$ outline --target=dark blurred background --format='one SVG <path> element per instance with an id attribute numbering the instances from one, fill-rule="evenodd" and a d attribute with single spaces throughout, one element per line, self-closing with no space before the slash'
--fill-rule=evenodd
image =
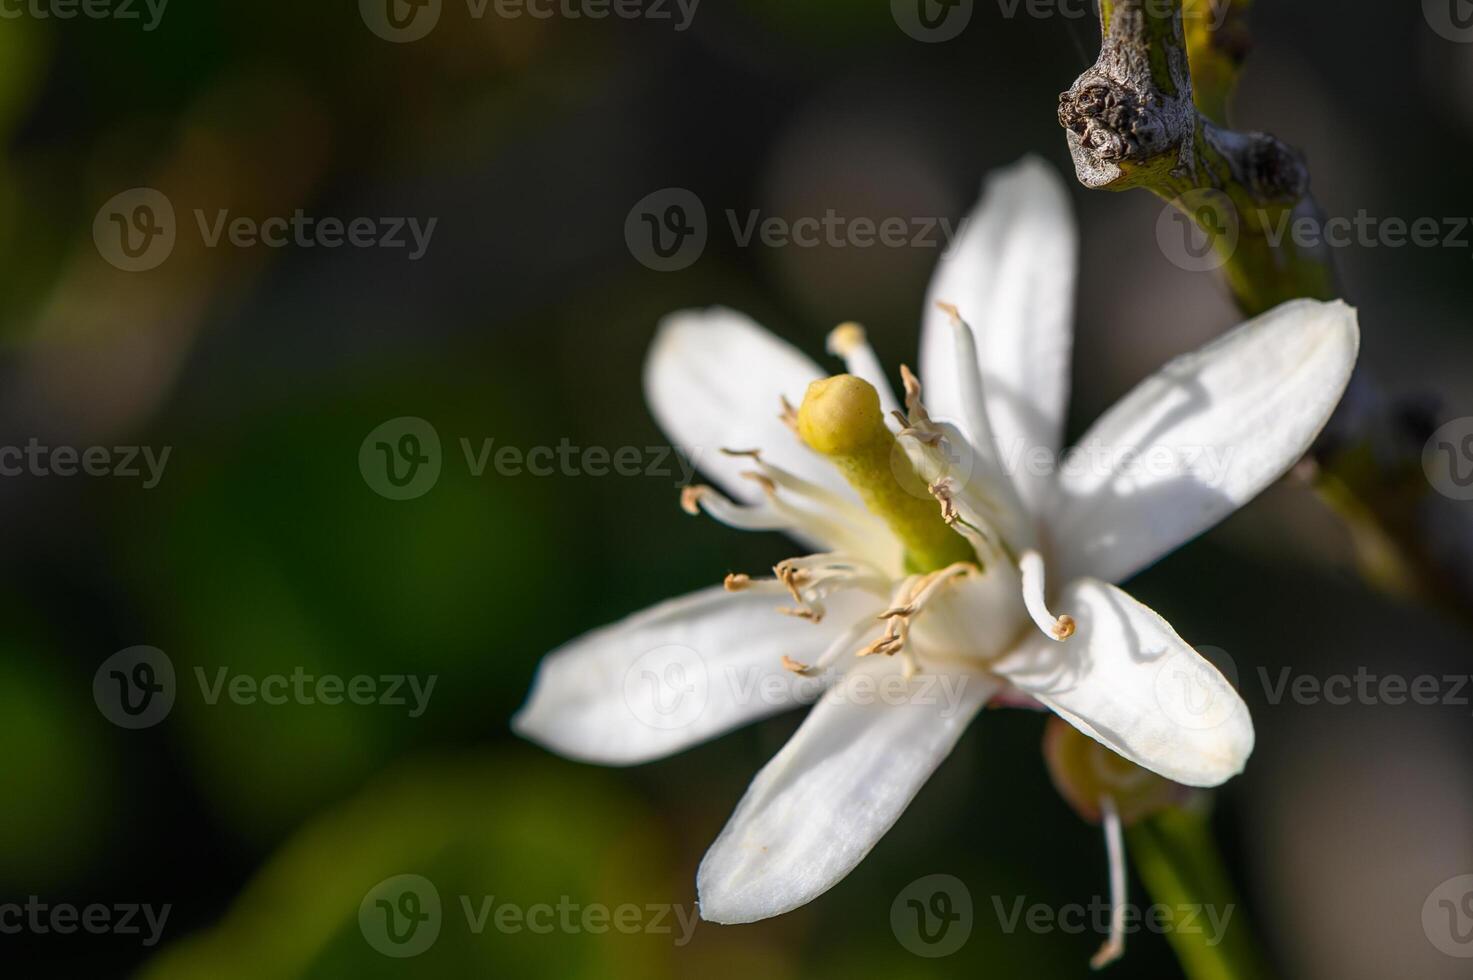
<path id="1" fill-rule="evenodd" d="M 979 0 L 964 31 L 942 44 L 909 37 L 881 0 L 704 0 L 689 18 L 671 2 L 635 18 L 471 16 L 464 0 L 446 0 L 434 30 L 403 44 L 374 33 L 372 5 L 174 1 L 159 17 L 38 17 L 50 0 L 26 0 L 0 20 L 0 445 L 169 449 L 161 478 L 24 473 L 0 479 L 0 902 L 171 906 L 161 939 L 109 932 L 0 934 L 7 967 L 22 976 L 976 977 L 1083 976 L 1100 936 L 1004 931 L 995 904 L 1087 902 L 1107 888 L 1102 844 L 1053 791 L 1039 753 L 1043 715 L 988 712 L 861 868 L 808 908 L 752 927 L 701 926 L 687 945 L 666 934 L 468 932 L 456 895 L 516 903 L 693 903 L 695 867 L 749 780 L 801 718 L 781 716 L 664 762 L 622 771 L 572 764 L 513 737 L 507 727 L 541 655 L 572 636 L 653 602 L 789 556 L 777 535 L 742 535 L 678 512 L 675 476 L 475 476 L 460 445 L 651 447 L 663 442 L 642 401 L 639 367 L 660 315 L 685 306 L 733 305 L 819 357 L 827 329 L 859 319 L 889 367 L 914 360 L 922 298 L 939 247 L 741 247 L 725 215 L 961 218 L 987 171 L 1034 152 L 1065 172 L 1083 229 L 1071 434 L 1168 357 L 1194 348 L 1239 319 L 1218 278 L 1177 268 L 1156 244 L 1161 204 L 1146 194 L 1087 193 L 1074 183 L 1054 107 L 1098 49 L 1094 17 L 1032 16 Z M 1467 632 L 1438 612 L 1374 595 L 1354 574 L 1346 530 L 1303 488 L 1284 485 L 1130 586 L 1192 642 L 1225 650 L 1254 714 L 1259 742 L 1247 773 L 1218 793 L 1216 822 L 1250 916 L 1286 977 L 1465 977 L 1424 935 L 1423 901 L 1440 882 L 1473 870 L 1473 759 L 1468 706 L 1272 705 L 1260 675 L 1473 672 Z M 1320 202 L 1331 215 L 1473 217 L 1473 45 L 1440 37 L 1414 3 L 1261 0 L 1236 123 L 1273 132 L 1308 153 Z M 1446 418 L 1473 414 L 1472 232 L 1461 247 L 1342 248 L 1336 259 L 1364 330 L 1363 362 L 1387 396 L 1436 395 Z M 230 674 L 438 675 L 426 712 L 388 706 L 207 703 L 194 678 Z M 208 247 L 193 214 L 261 219 L 300 210 L 314 217 L 436 220 L 422 258 L 410 247 Z M 358 907 L 371 885 L 404 872 L 433 879 L 448 908 L 439 942 L 412 961 L 380 956 L 359 932 Z M 891 933 L 890 903 L 911 881 L 934 872 L 959 876 L 977 907 L 970 941 L 944 960 L 915 957 Z M 179 678 L 169 716 L 137 731 L 115 725 L 93 699 L 93 677 L 110 655 L 142 644 L 165 652 Z M 710 219 L 706 249 L 684 269 L 654 271 L 625 244 L 626 216 L 645 195 L 675 186 L 695 193 Z M 359 446 L 378 425 L 407 415 L 429 421 L 443 445 L 440 479 L 413 500 L 387 499 L 359 469 Z M 152 269 L 127 272 L 93 232 L 113 198 L 136 187 L 158 190 L 177 214 L 173 251 Z M 1141 933 L 1113 977 L 1178 976 L 1166 940 Z"/>

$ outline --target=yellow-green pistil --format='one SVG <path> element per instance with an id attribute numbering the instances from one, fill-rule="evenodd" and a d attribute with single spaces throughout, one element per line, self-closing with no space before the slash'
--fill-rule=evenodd
<path id="1" fill-rule="evenodd" d="M 868 382 L 848 374 L 813 382 L 807 390 L 797 420 L 799 435 L 810 448 L 830 459 L 859 494 L 867 509 L 883 519 L 905 547 L 907 565 L 917 572 L 935 571 L 960 561 L 977 561 L 970 544 L 943 521 L 937 501 L 911 492 L 900 482 L 902 473 L 916 486 L 924 485 L 885 424 L 878 394 Z"/>

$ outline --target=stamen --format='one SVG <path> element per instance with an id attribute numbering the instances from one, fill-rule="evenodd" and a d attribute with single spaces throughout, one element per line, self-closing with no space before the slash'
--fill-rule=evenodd
<path id="1" fill-rule="evenodd" d="M 793 659 L 784 654 L 781 659 L 782 665 L 785 669 L 797 674 L 806 676 L 810 674 L 813 669 L 810 665 L 804 664 Z"/>
<path id="2" fill-rule="evenodd" d="M 908 578 L 897 592 L 893 605 L 877 617 L 887 623 L 883 635 L 857 654 L 861 657 L 880 654 L 894 655 L 905 650 L 911 624 L 940 589 L 951 579 L 973 573 L 978 569 L 972 562 L 959 562 L 938 571 Z M 907 665 L 907 676 L 914 675 L 914 663 L 912 659 Z"/>
<path id="3" fill-rule="evenodd" d="M 940 504 L 940 516 L 945 523 L 969 542 L 978 558 L 985 563 L 996 558 L 1012 559 L 997 529 L 1005 520 L 994 505 L 979 493 L 975 484 L 969 484 L 963 489 L 958 487 L 958 481 L 947 473 L 947 444 L 942 441 L 937 429 L 936 445 L 929 445 L 924 438 L 912 438 L 909 431 L 901 433 L 898 441 L 909 457 L 917 472 L 930 481 L 925 488 Z"/>
<path id="4" fill-rule="evenodd" d="M 1023 553 L 1019 562 L 1024 603 L 1030 616 L 1041 631 L 1054 640 L 1062 642 L 1072 636 L 1076 629 L 1076 622 L 1069 615 L 1055 616 L 1047 609 L 1045 597 L 1045 573 L 1043 557 L 1035 549 Z"/>
<path id="5" fill-rule="evenodd" d="M 843 359 L 848 373 L 869 382 L 879 394 L 883 412 L 888 415 L 899 407 L 880 361 L 868 341 L 864 328 L 856 323 L 850 322 L 839 325 L 827 337 L 827 349 L 830 353 Z"/>
<path id="6" fill-rule="evenodd" d="M 827 546 L 865 555 L 877 561 L 894 560 L 891 556 L 881 556 L 874 545 L 876 541 L 889 541 L 887 537 L 875 534 L 876 528 L 866 513 L 859 518 L 865 522 L 856 527 L 843 519 L 846 515 L 841 508 L 825 506 L 822 499 L 808 501 L 817 505 L 811 508 L 797 506 L 778 493 L 779 483 L 770 473 L 780 473 L 775 468 L 763 466 L 767 472 L 745 471 L 739 475 L 757 483 L 766 495 L 768 508 L 787 522 L 781 529 L 797 528 L 813 539 Z"/>
<path id="7" fill-rule="evenodd" d="M 1125 952 L 1126 877 L 1124 844 L 1121 819 L 1112 796 L 1106 795 L 1099 800 L 1104 825 L 1109 866 L 1109 880 L 1112 906 L 1109 937 L 1089 962 L 1092 968 L 1098 970 L 1119 959 Z"/>
<path id="8" fill-rule="evenodd" d="M 910 425 L 917 425 L 931 421 L 922 401 L 922 387 L 920 381 L 907 365 L 902 364 L 900 368 L 905 392 L 905 402 Z"/>
<path id="9" fill-rule="evenodd" d="M 799 434 L 798 423 L 798 411 L 785 396 L 780 396 L 780 402 L 781 410 L 778 417 L 794 434 Z"/>
<path id="10" fill-rule="evenodd" d="M 964 576 L 975 571 L 977 567 L 972 563 L 960 562 L 919 578 L 912 596 L 903 606 L 891 609 L 881 614 L 881 618 L 900 616 L 908 618 L 915 616 L 943 585 L 952 578 Z"/>
<path id="11" fill-rule="evenodd" d="M 996 447 L 986 408 L 974 336 L 970 327 L 961 317 L 955 305 L 937 301 L 936 306 L 949 317 L 953 327 L 955 357 L 960 368 L 957 373 L 963 412 L 972 436 L 987 448 Z"/>
<path id="12" fill-rule="evenodd" d="M 837 553 L 827 553 L 788 559 L 774 567 L 775 581 L 791 595 L 797 608 L 780 608 L 780 612 L 817 622 L 821 622 L 826 612 L 822 599 L 846 588 L 876 589 L 886 581 L 886 576 L 879 570 L 868 564 Z"/>
<path id="13" fill-rule="evenodd" d="M 875 628 L 875 620 L 868 616 L 855 623 L 831 643 L 810 668 L 810 673 L 819 673 L 826 669 L 842 656 L 852 653 L 858 656 L 862 655 L 858 648 L 864 636 Z"/>
<path id="14" fill-rule="evenodd" d="M 682 489 L 680 501 L 682 509 L 688 514 L 696 515 L 701 511 L 729 526 L 745 530 L 790 530 L 793 525 L 791 520 L 767 507 L 740 505 L 735 503 L 707 485 L 692 485 Z"/>
<path id="15" fill-rule="evenodd" d="M 943 519 L 948 525 L 955 526 L 960 519 L 960 513 L 956 505 L 954 497 L 954 483 L 948 478 L 943 478 L 930 484 L 927 489 L 938 501 L 941 505 Z"/>
<path id="16" fill-rule="evenodd" d="M 746 574 L 736 573 L 731 573 L 726 576 L 723 584 L 726 591 L 731 592 L 739 592 L 750 588 L 752 581 L 750 576 Z"/>
<path id="17" fill-rule="evenodd" d="M 958 391 L 960 397 L 962 429 L 968 434 L 980 470 L 978 475 L 984 477 L 986 484 L 1004 497 L 999 503 L 1008 515 L 1019 515 L 1025 512 L 1013 481 L 1004 468 L 986 402 L 975 337 L 972 329 L 962 318 L 955 305 L 939 301 L 936 306 L 948 316 L 952 324 Z M 1008 529 L 1007 537 L 1019 548 L 1028 543 L 1017 538 L 1017 532 L 1027 532 L 1016 520 L 1004 520 L 1001 525 Z"/>
<path id="18" fill-rule="evenodd" d="M 816 510 L 834 512 L 842 516 L 845 521 L 858 527 L 867 533 L 872 533 L 883 528 L 883 524 L 861 507 L 827 488 L 796 475 L 764 460 L 760 450 L 737 450 L 721 449 L 722 454 L 734 457 L 748 457 L 754 460 L 768 484 L 788 492 L 813 505 Z M 751 478 L 757 478 L 749 474 L 744 474 Z"/>

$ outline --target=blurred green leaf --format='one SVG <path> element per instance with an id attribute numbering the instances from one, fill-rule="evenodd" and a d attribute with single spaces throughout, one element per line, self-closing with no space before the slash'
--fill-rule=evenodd
<path id="1" fill-rule="evenodd" d="M 640 808 L 619 790 L 617 781 L 589 769 L 574 782 L 559 778 L 558 763 L 533 760 L 433 762 L 405 768 L 376 782 L 360 796 L 304 826 L 263 868 L 218 926 L 164 949 L 141 973 L 146 978 L 364 977 L 426 975 L 612 980 L 674 976 L 672 961 L 679 933 L 591 931 L 579 925 L 545 934 L 497 929 L 494 910 L 477 935 L 462 900 L 478 911 L 487 899 L 524 908 L 540 903 L 583 907 L 668 902 L 667 849 Z M 393 959 L 375 950 L 358 916 L 366 895 L 380 882 L 407 873 L 428 879 L 440 901 L 438 937 L 414 959 Z"/>

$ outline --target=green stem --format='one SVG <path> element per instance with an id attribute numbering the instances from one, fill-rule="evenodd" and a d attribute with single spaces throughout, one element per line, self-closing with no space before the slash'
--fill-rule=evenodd
<path id="1" fill-rule="evenodd" d="M 1138 874 L 1154 902 L 1178 913 L 1186 906 L 1196 911 L 1194 929 L 1169 929 L 1167 935 L 1188 980 L 1267 980 L 1271 975 L 1213 839 L 1206 814 L 1175 807 L 1138 823 L 1127 831 L 1127 847 Z"/>

